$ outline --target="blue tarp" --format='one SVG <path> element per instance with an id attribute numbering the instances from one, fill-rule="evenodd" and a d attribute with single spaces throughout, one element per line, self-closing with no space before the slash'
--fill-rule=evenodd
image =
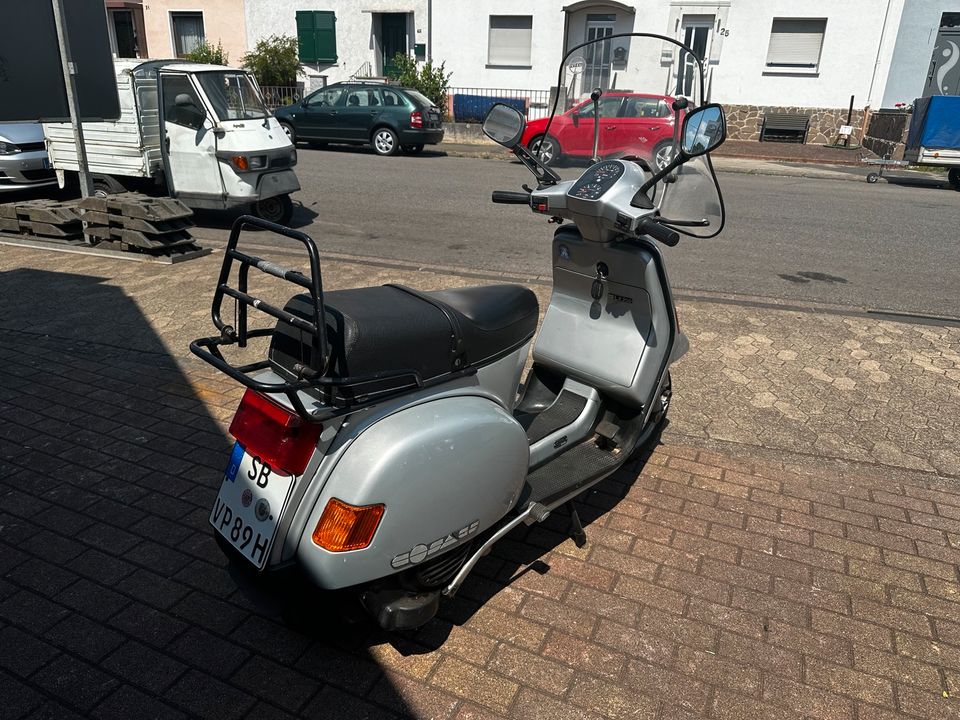
<path id="1" fill-rule="evenodd" d="M 505 98 L 456 93 L 453 97 L 453 111 L 454 119 L 458 122 L 482 122 L 490 108 L 497 103 L 502 103 L 515 108 L 525 115 L 526 111 L 526 100 L 522 98 Z"/>
<path id="2" fill-rule="evenodd" d="M 931 96 L 917 99 L 914 104 L 913 112 L 907 140 L 907 150 L 916 149 L 922 146 L 927 149 L 960 149 L 960 96 Z"/>

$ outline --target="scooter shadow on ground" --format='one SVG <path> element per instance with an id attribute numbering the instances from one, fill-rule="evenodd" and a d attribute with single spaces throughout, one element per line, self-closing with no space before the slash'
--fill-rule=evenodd
<path id="1" fill-rule="evenodd" d="M 227 381 L 183 371 L 197 365 L 171 354 L 154 326 L 165 318 L 145 315 L 138 303 L 109 277 L 20 267 L 0 272 L 0 359 L 5 371 L 0 387 L 0 626 L 29 638 L 37 647 L 49 643 L 61 649 L 60 672 L 92 677 L 107 687 L 128 685 L 128 714 L 212 716 L 239 714 L 227 708 L 224 691 L 194 692 L 191 677 L 207 688 L 242 687 L 262 700 L 260 716 L 300 706 L 304 717 L 328 716 L 321 700 L 308 701 L 317 687 L 331 683 L 359 696 L 358 686 L 375 687 L 376 702 L 406 716 L 412 712 L 377 660 L 348 638 L 352 625 L 337 633 L 335 622 L 326 623 L 326 632 L 304 637 L 278 622 L 278 612 L 255 606 L 239 594 L 207 520 L 232 443 L 204 401 L 230 389 Z M 90 717 L 99 713 L 91 694 L 64 695 L 62 687 L 27 678 L 36 666 L 17 662 L 6 668 L 46 696 L 49 717 Z M 135 686 L 154 686 L 160 666 L 191 668 L 161 698 L 139 701 Z M 256 688 L 241 668 L 248 657 L 259 668 Z M 158 283 L 175 270 L 150 268 L 146 274 Z M 296 693 L 277 702 L 276 688 Z M 93 260 L 81 259 L 75 263 L 89 268 Z M 37 262 L 51 262 L 45 252 Z"/>

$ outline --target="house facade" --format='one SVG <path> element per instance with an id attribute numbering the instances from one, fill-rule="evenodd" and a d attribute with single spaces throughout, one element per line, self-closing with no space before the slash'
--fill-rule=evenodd
<path id="1" fill-rule="evenodd" d="M 215 47 L 219 42 L 228 54 L 230 65 L 239 65 L 248 48 L 248 35 L 244 21 L 244 0 L 146 0 L 143 5 L 143 13 L 146 41 L 152 58 L 170 58 L 183 57 L 204 40 Z M 275 2 L 279 9 L 285 6 L 285 2 Z"/>

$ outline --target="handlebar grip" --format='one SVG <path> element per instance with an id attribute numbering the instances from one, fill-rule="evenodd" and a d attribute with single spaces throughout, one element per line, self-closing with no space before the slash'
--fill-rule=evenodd
<path id="1" fill-rule="evenodd" d="M 644 218 L 640 222 L 637 229 L 638 233 L 646 234 L 668 246 L 673 247 L 679 243 L 680 237 L 679 233 L 652 220 Z"/>
<path id="2" fill-rule="evenodd" d="M 530 205 L 530 194 L 524 192 L 502 191 L 492 191 L 492 203 L 509 204 Z"/>

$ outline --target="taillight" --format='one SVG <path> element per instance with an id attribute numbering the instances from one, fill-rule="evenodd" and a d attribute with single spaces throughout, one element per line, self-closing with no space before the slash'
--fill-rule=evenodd
<path id="1" fill-rule="evenodd" d="M 410 118 L 410 124 L 412 128 L 423 128 L 423 116 L 420 111 L 416 111 L 411 113 Z"/>
<path id="2" fill-rule="evenodd" d="M 332 497 L 325 508 L 312 535 L 313 541 L 319 546 L 331 552 L 339 552 L 362 549 L 370 545 L 386 507 L 382 504 L 362 506 L 354 506 Z"/>
<path id="3" fill-rule="evenodd" d="M 302 474 L 315 448 L 322 429 L 322 424 L 306 422 L 298 415 L 279 405 L 260 393 L 247 389 L 230 426 L 230 432 L 245 448 L 249 453 L 258 457 L 276 470 L 295 475 Z"/>

